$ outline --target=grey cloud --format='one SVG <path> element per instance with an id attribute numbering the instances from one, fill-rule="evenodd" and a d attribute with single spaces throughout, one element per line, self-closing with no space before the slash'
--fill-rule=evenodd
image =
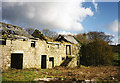
<path id="1" fill-rule="evenodd" d="M 94 15 L 90 8 L 83 8 L 82 6 L 82 2 L 76 2 L 72 3 L 68 2 L 50 2 L 3 2 L 2 7 L 2 16 L 3 20 L 7 21 L 13 24 L 24 26 L 24 25 L 29 26 L 36 28 L 45 28 L 56 29 L 69 30 L 73 30 L 74 27 L 74 31 L 79 31 L 83 30 L 83 27 L 81 23 L 79 22 L 81 22 L 85 19 L 87 15 L 92 16 Z"/>

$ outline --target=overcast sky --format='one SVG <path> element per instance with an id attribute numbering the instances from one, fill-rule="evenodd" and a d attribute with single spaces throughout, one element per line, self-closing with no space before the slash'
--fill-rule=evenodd
<path id="1" fill-rule="evenodd" d="M 18 0 L 14 0 L 14 2 L 13 2 L 10 0 L 4 0 L 4 2 L 2 4 L 2 21 L 8 23 L 23 27 L 24 28 L 30 27 L 35 28 L 41 28 L 39 29 L 47 28 L 51 30 L 55 31 L 62 34 L 74 34 L 92 31 L 102 31 L 106 33 L 106 34 L 110 34 L 115 36 L 114 41 L 114 43 L 118 43 L 118 2 L 95 2 L 95 0 L 93 0 L 90 2 L 84 2 L 87 0 L 62 0 L 61 2 L 57 0 L 50 1 L 46 0 L 39 2 L 31 2 L 28 0 L 26 2 L 20 1 L 22 2 L 18 2 Z M 115 0 L 117 1 L 119 0 Z"/>

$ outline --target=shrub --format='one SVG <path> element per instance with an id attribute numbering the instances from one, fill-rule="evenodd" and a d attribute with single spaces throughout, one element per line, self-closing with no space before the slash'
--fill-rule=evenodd
<path id="1" fill-rule="evenodd" d="M 95 40 L 97 41 L 93 41 L 87 44 L 84 44 L 81 48 L 82 57 L 81 58 L 81 64 L 84 65 L 88 66 L 93 65 L 93 66 L 104 65 L 111 65 L 114 58 L 113 59 L 113 54 L 112 49 L 108 44 L 106 41 L 102 40 Z"/>

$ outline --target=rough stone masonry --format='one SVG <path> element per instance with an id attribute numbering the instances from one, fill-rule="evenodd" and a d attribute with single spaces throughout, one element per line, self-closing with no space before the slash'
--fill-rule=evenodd
<path id="1" fill-rule="evenodd" d="M 70 42 L 64 41 L 66 42 L 54 41 L 50 42 L 43 40 L 42 40 L 38 38 L 34 38 L 26 32 L 21 28 L 17 28 L 16 26 L 8 24 L 2 23 L 0 24 L 3 26 L 0 26 L 1 32 L 2 30 L 1 34 L 2 34 L 0 38 L 0 46 L 1 52 L 0 59 L 2 59 L 0 63 L 2 71 L 3 70 L 10 68 L 24 69 L 27 68 L 51 68 L 57 66 L 59 66 L 66 61 L 68 67 L 73 67 L 77 66 L 77 60 L 79 49 L 78 45 Z M 18 32 L 20 32 L 19 29 L 24 31 L 21 36 L 21 34 L 13 34 L 7 34 L 7 38 L 5 33 L 4 35 L 3 32 L 6 33 L 9 31 L 13 32 L 15 33 L 15 31 L 16 29 L 16 33 Z M 66 60 L 69 58 L 71 58 L 70 60 Z M 26 35 L 28 36 L 25 36 Z"/>

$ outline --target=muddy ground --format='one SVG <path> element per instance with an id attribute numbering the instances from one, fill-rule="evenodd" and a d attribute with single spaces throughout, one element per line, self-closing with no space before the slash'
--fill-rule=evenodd
<path id="1" fill-rule="evenodd" d="M 82 67 L 78 68 L 80 67 L 70 68 L 60 67 L 56 67 L 52 69 L 47 69 L 50 71 L 46 72 L 43 72 L 39 71 L 39 74 L 47 74 L 49 76 L 57 77 L 61 77 L 60 80 L 61 78 L 64 79 L 83 80 L 89 79 L 87 80 L 97 80 L 95 79 L 100 80 L 120 80 L 120 67 L 118 66 L 105 66 L 95 67 L 91 66 L 89 67 Z"/>

